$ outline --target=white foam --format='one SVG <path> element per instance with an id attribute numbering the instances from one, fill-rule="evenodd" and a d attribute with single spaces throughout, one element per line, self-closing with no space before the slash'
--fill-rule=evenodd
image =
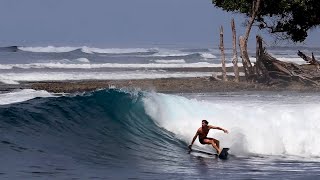
<path id="1" fill-rule="evenodd" d="M 194 99 L 189 99 L 180 96 L 152 93 L 144 97 L 144 106 L 147 113 L 158 125 L 174 133 L 185 142 L 189 144 L 196 131 L 201 125 L 201 119 L 207 119 L 211 124 L 228 129 L 231 133 L 225 134 L 221 131 L 212 130 L 208 136 L 218 138 L 222 147 L 230 147 L 233 154 L 242 155 L 249 153 L 268 155 L 284 155 L 308 157 L 320 157 L 320 105 L 317 103 L 312 103 L 304 102 L 300 104 L 287 104 L 287 100 L 277 100 L 268 102 L 264 101 L 256 102 L 250 98 L 243 100 L 222 101 L 210 100 L 203 101 Z M 201 146 L 197 140 L 194 144 Z M 204 147 L 213 150 L 209 145 Z"/>
<path id="2" fill-rule="evenodd" d="M 16 84 L 20 81 L 52 81 L 75 80 L 110 80 L 133 79 L 147 79 L 168 78 L 194 77 L 204 77 L 213 75 L 209 72 L 191 72 L 187 73 L 183 72 L 178 72 L 170 73 L 172 72 L 154 71 L 132 71 L 130 72 L 127 71 L 123 72 L 67 72 L 42 72 L 20 73 L 4 73 L 0 74 L 0 82 L 11 84 Z"/>
<path id="3" fill-rule="evenodd" d="M 137 48 L 101 48 L 87 47 L 85 46 L 81 48 L 82 52 L 89 53 L 89 54 L 96 53 L 113 54 L 120 54 L 137 53 L 144 53 L 149 52 L 153 49 Z"/>
<path id="4" fill-rule="evenodd" d="M 0 69 L 12 69 L 13 66 L 9 64 L 8 65 L 6 64 L 0 64 Z"/>
<path id="5" fill-rule="evenodd" d="M 0 105 L 3 105 L 15 103 L 26 101 L 37 97 L 50 97 L 54 96 L 52 95 L 46 91 L 40 90 L 42 91 L 38 91 L 31 89 L 23 89 L 25 90 L 21 90 L 13 92 L 8 93 L 0 94 Z"/>
<path id="6" fill-rule="evenodd" d="M 206 59 L 213 59 L 218 58 L 216 56 L 210 53 L 201 53 L 201 56 Z"/>
<path id="7" fill-rule="evenodd" d="M 19 49 L 23 51 L 36 52 L 48 52 L 53 53 L 51 52 L 57 53 L 68 52 L 73 51 L 79 48 L 80 47 L 58 47 L 52 46 L 48 46 L 46 47 L 19 47 Z"/>
<path id="8" fill-rule="evenodd" d="M 44 68 L 61 69 L 88 69 L 109 68 L 190 68 L 195 67 L 193 68 L 210 67 L 221 67 L 221 64 L 214 64 L 207 62 L 190 63 L 186 63 L 182 64 L 182 61 L 181 61 L 174 63 L 162 62 L 163 64 L 158 63 L 140 64 L 128 64 L 110 63 L 94 64 L 90 63 L 80 64 L 69 63 L 71 61 L 64 61 L 68 63 L 63 63 L 62 61 L 58 62 L 41 63 L 19 64 L 10 64 L 2 65 L 1 64 L 0 69 L 10 69 L 14 68 L 29 69 L 33 68 L 38 69 Z M 87 59 L 84 59 L 82 58 L 81 57 L 80 62 L 91 62 Z M 226 63 L 226 67 L 230 67 L 234 65 L 231 63 Z M 238 66 L 242 66 L 242 64 L 238 62 Z"/>
<path id="9" fill-rule="evenodd" d="M 277 57 L 278 60 L 286 62 L 291 62 L 296 63 L 301 65 L 302 64 L 307 64 L 306 61 L 305 62 L 302 58 L 296 57 Z"/>
<path id="10" fill-rule="evenodd" d="M 90 54 L 95 53 L 115 54 L 137 53 L 144 53 L 152 51 L 156 51 L 156 49 L 155 48 L 151 49 L 145 48 L 101 48 L 82 46 L 84 47 L 71 47 L 65 46 L 67 47 L 45 46 L 47 47 L 19 47 L 20 50 L 24 51 L 33 52 L 52 53 L 56 53 L 69 52 L 73 51 L 77 49 L 81 49 L 82 52 Z"/>
<path id="11" fill-rule="evenodd" d="M 172 63 L 172 64 L 179 63 L 186 63 L 184 59 L 179 59 L 175 60 L 154 60 L 154 62 L 159 63 L 169 64 Z"/>
<path id="12" fill-rule="evenodd" d="M 153 56 L 160 57 L 168 57 L 183 56 L 190 55 L 191 53 L 182 52 L 178 50 L 170 49 L 159 49 L 159 52 L 155 54 L 151 55 Z"/>
<path id="13" fill-rule="evenodd" d="M 18 84 L 20 83 L 14 80 L 10 79 L 9 79 L 0 75 L 0 82 L 6 84 Z"/>
<path id="14" fill-rule="evenodd" d="M 75 59 L 78 61 L 84 63 L 90 63 L 90 61 L 86 58 L 77 58 L 79 59 Z"/>
<path id="15" fill-rule="evenodd" d="M 300 65 L 302 64 L 306 64 L 306 62 L 302 59 L 298 57 L 286 57 L 274 56 L 276 59 L 282 61 L 287 62 L 291 62 L 296 63 Z M 250 57 L 250 61 L 252 62 L 256 62 L 256 58 L 254 57 Z M 241 60 L 240 58 L 239 60 Z"/>

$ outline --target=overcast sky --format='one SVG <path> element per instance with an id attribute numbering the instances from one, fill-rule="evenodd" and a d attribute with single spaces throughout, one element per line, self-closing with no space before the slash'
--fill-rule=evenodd
<path id="1" fill-rule="evenodd" d="M 232 17 L 236 18 L 238 35 L 243 34 L 244 30 L 242 24 L 244 21 L 244 17 L 238 14 L 227 13 L 214 7 L 209 0 L 0 0 L 0 45 L 85 45 L 115 47 L 163 46 L 170 45 L 204 47 L 217 47 L 219 43 L 219 26 L 223 25 L 225 29 L 225 42 L 227 47 L 231 47 L 231 40 L 230 21 Z M 318 29 L 310 35 L 307 41 L 307 45 L 312 46 L 319 46 L 320 34 Z M 264 38 L 271 42 L 272 39 L 266 34 L 262 34 Z M 252 38 L 257 32 L 255 29 L 252 33 Z M 254 39 L 249 42 L 254 45 Z"/>

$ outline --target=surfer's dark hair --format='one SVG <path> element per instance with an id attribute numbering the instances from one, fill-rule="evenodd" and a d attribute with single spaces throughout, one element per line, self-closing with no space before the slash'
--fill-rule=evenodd
<path id="1" fill-rule="evenodd" d="M 202 122 L 205 122 L 203 123 L 208 124 L 208 121 L 206 120 L 202 120 Z"/>

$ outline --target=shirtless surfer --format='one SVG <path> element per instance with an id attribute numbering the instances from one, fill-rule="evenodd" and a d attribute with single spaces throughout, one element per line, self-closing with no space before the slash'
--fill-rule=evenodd
<path id="1" fill-rule="evenodd" d="M 224 131 L 224 133 L 228 133 L 228 131 L 227 130 L 220 127 L 208 125 L 208 121 L 206 120 L 202 120 L 202 127 L 199 128 L 196 133 L 191 143 L 188 147 L 189 147 L 190 150 L 194 142 L 198 135 L 199 137 L 199 142 L 202 144 L 211 144 L 216 151 L 217 151 L 219 155 L 221 151 L 219 144 L 219 141 L 213 138 L 208 138 L 207 136 L 209 132 L 210 129 L 216 129 Z"/>

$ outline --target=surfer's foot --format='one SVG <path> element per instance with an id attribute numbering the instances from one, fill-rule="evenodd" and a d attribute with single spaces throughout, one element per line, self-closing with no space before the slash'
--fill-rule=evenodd
<path id="1" fill-rule="evenodd" d="M 222 151 L 222 149 L 220 149 L 218 150 L 218 154 L 219 156 Z"/>

